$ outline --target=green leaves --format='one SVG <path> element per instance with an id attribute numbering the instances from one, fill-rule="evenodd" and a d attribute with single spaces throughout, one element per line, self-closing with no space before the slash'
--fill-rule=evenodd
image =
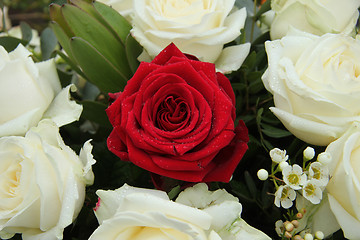
<path id="1" fill-rule="evenodd" d="M 15 49 L 18 45 L 20 43 L 21 43 L 26 46 L 27 42 L 21 39 L 20 39 L 13 37 L 7 36 L 3 36 L 5 37 L 0 37 L 0 45 L 3 46 L 6 50 L 6 51 L 10 52 Z"/>
<path id="2" fill-rule="evenodd" d="M 110 92 L 116 90 L 124 89 L 127 79 L 116 67 L 95 48 L 87 42 L 81 38 L 75 37 L 70 39 L 70 47 L 72 51 L 73 56 L 80 67 L 87 77 L 89 81 L 93 83 L 100 89 L 105 92 Z"/>
<path id="3" fill-rule="evenodd" d="M 58 44 L 58 42 L 54 33 L 51 29 L 51 28 L 48 27 L 43 30 L 40 37 L 40 43 L 42 58 L 42 60 L 47 60 L 51 58 L 52 54 L 57 46 Z"/>
<path id="4" fill-rule="evenodd" d="M 120 14 L 110 7 L 101 3 L 82 0 L 69 0 L 68 3 L 61 6 L 54 4 L 50 5 L 50 16 L 52 21 L 51 26 L 60 43 L 67 55 L 64 59 L 72 66 L 77 66 L 76 71 L 90 82 L 97 86 L 103 92 L 117 92 L 123 90 L 126 84 L 127 80 L 131 78 L 138 65 L 137 56 L 141 53 L 142 49 L 139 45 L 130 35 L 131 26 Z"/>

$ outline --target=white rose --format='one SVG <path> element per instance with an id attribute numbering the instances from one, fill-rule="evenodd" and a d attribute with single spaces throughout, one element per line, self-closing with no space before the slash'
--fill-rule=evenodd
<path id="1" fill-rule="evenodd" d="M 131 19 L 133 0 L 97 0 L 97 2 L 101 2 L 110 6 L 117 11 L 123 16 L 124 16 L 130 23 Z"/>
<path id="2" fill-rule="evenodd" d="M 65 145 L 59 133 L 59 129 L 51 120 L 45 119 L 40 122 L 38 126 L 30 129 L 25 136 L 8 136 L 0 138 L 0 153 L 1 157 L 0 166 L 0 203 L 0 238 L 6 239 L 17 233 L 22 233 L 22 238 L 26 240 L 51 240 L 62 239 L 63 231 L 66 226 L 70 225 L 79 212 L 83 204 L 86 184 L 92 184 L 94 177 L 90 166 L 95 162 L 91 153 L 92 147 L 88 140 L 84 145 L 79 156 L 70 148 Z"/>
<path id="3" fill-rule="evenodd" d="M 360 0 L 345 0 L 341 1 L 337 0 L 273 0 L 270 5 L 275 12 L 275 17 L 271 25 L 270 36 L 271 34 L 271 39 L 279 39 L 286 35 L 291 28 L 295 28 L 302 31 L 318 35 L 322 35 L 326 33 L 340 33 L 349 34 L 354 32 L 356 23 L 359 15 L 358 8 L 360 5 Z"/>
<path id="4" fill-rule="evenodd" d="M 329 169 L 332 176 L 327 186 L 328 196 L 331 209 L 344 233 L 345 237 L 349 239 L 360 239 L 360 184 L 360 124 L 357 122 L 339 139 L 329 144 L 326 151 L 332 155 L 332 160 L 329 164 Z"/>
<path id="5" fill-rule="evenodd" d="M 326 34 L 320 37 L 309 34 L 286 36 L 280 40 L 268 41 L 265 45 L 268 56 L 268 68 L 262 77 L 263 82 L 267 90 L 273 94 L 275 107 L 270 109 L 281 121 L 289 131 L 302 140 L 308 143 L 318 145 L 326 145 L 338 138 L 347 130 L 353 121 L 360 121 L 360 81 L 359 77 L 360 69 L 360 42 L 348 36 L 337 34 Z"/>
<path id="6" fill-rule="evenodd" d="M 242 239 L 268 239 L 265 234 L 256 235 L 254 229 L 247 225 L 244 221 L 239 221 L 236 225 L 232 222 L 239 217 L 241 210 L 241 205 L 236 198 L 223 191 L 209 192 L 206 186 L 198 185 L 185 192 L 178 198 L 176 202 L 170 201 L 166 193 L 162 191 L 130 187 L 126 185 L 114 191 L 108 191 L 98 190 L 97 193 L 100 199 L 96 208 L 95 213 L 99 221 L 100 225 L 91 236 L 89 240 L 103 239 L 129 239 L 133 240 L 140 239 L 184 239 L 211 240 L 240 239 L 240 234 L 237 232 L 242 232 L 241 237 L 248 236 L 248 238 L 241 238 Z M 194 201 L 188 199 L 188 197 L 195 198 Z M 195 205 L 186 206 L 190 202 Z M 198 207 L 205 207 L 201 211 Z M 264 238 L 255 238 L 261 235 Z M 213 204 L 209 205 L 212 200 Z"/>
<path id="7" fill-rule="evenodd" d="M 163 49 L 172 42 L 183 52 L 188 54 L 195 55 L 199 60 L 207 62 L 215 63 L 219 71 L 228 72 L 238 69 L 248 54 L 250 47 L 250 43 L 233 46 L 223 49 L 224 44 L 231 42 L 240 35 L 240 31 L 244 26 L 246 15 L 246 8 L 238 10 L 234 9 L 234 4 L 235 0 L 195 0 L 191 1 L 185 0 L 133 0 L 133 28 L 131 32 L 135 38 L 145 49 L 152 59 Z"/>
<path id="8" fill-rule="evenodd" d="M 213 217 L 212 223 L 210 228 L 214 230 L 218 233 L 222 240 L 269 240 L 272 239 L 262 232 L 248 225 L 241 217 L 242 207 L 237 198 L 230 194 L 225 189 L 219 189 L 215 191 L 209 191 L 208 186 L 204 183 L 199 183 L 192 187 L 186 189 L 180 193 L 176 200 L 176 202 L 196 208 L 201 209 Z"/>
<path id="9" fill-rule="evenodd" d="M 70 100 L 69 89 L 75 87 L 69 86 L 62 90 L 61 88 L 54 61 L 50 60 L 38 63 L 34 63 L 30 56 L 31 54 L 24 46 L 19 45 L 15 50 L 9 53 L 0 45 L 0 107 L 1 111 L 0 118 L 0 136 L 15 135 L 24 135 L 32 126 L 36 126 L 39 121 L 43 118 L 50 118 L 54 120 L 59 127 L 79 119 L 83 107 Z"/>
<path id="10" fill-rule="evenodd" d="M 221 240 L 217 233 L 209 230 L 211 225 L 212 217 L 204 211 L 184 205 L 170 201 L 166 193 L 161 191 L 137 188 L 131 187 L 125 184 L 122 188 L 112 191 L 97 190 L 97 194 L 99 199 L 95 213 L 100 225 L 91 236 L 88 240 L 117 239 L 127 240 L 160 239 L 180 239 L 215 240 Z"/>

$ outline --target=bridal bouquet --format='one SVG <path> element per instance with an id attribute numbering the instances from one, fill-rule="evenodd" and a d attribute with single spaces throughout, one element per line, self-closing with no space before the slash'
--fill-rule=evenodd
<path id="1" fill-rule="evenodd" d="M 1 0 L 0 70 L 0 238 L 33 240 L 168 239 L 187 240 L 348 239 L 360 239 L 360 41 L 357 35 L 360 0 L 264 0 L 81 0 L 33 1 L 42 3 L 46 26 L 35 30 L 29 21 L 14 22 L 12 9 L 22 3 Z"/>

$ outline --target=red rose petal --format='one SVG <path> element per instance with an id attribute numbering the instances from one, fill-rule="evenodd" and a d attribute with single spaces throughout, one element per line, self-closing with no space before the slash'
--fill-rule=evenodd
<path id="1" fill-rule="evenodd" d="M 182 58 L 187 59 L 187 57 L 174 45 L 176 44 L 171 43 L 153 59 L 151 63 L 161 65 L 163 65 L 167 63 L 171 57 L 177 56 Z"/>
<path id="2" fill-rule="evenodd" d="M 138 166 L 154 173 L 172 178 L 193 182 L 214 181 L 228 181 L 247 148 L 248 136 L 246 127 L 242 121 L 234 130 L 235 108 L 235 95 L 228 79 L 222 73 L 216 73 L 214 64 L 191 60 L 171 43 L 150 63 L 141 63 L 138 69 L 121 94 L 116 95 L 116 100 L 106 109 L 110 121 L 114 128 L 108 139 L 108 148 L 122 159 L 128 159 Z"/>
<path id="3" fill-rule="evenodd" d="M 108 149 L 116 155 L 123 160 L 129 160 L 128 157 L 127 147 L 118 135 L 116 129 L 114 129 L 111 133 L 107 140 L 107 143 Z"/>
<path id="4" fill-rule="evenodd" d="M 247 143 L 249 140 L 248 131 L 243 121 L 240 120 L 238 125 L 235 130 L 236 134 L 233 139 L 231 143 L 220 151 L 217 156 L 213 159 L 212 163 L 216 164 L 217 167 L 209 174 L 204 178 L 205 183 L 206 182 L 216 181 L 229 182 L 234 171 L 240 161 L 248 148 Z"/>

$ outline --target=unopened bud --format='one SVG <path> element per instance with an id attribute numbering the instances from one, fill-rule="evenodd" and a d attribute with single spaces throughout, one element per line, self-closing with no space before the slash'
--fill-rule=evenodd
<path id="1" fill-rule="evenodd" d="M 269 175 L 267 170 L 263 169 L 260 169 L 257 173 L 258 178 L 263 181 L 267 180 Z"/>
<path id="2" fill-rule="evenodd" d="M 304 240 L 313 240 L 313 235 L 309 233 L 306 233 L 304 237 Z"/>
<path id="3" fill-rule="evenodd" d="M 313 159 L 315 155 L 315 151 L 314 148 L 310 147 L 308 147 L 303 151 L 303 155 L 305 159 L 309 160 Z"/>
<path id="4" fill-rule="evenodd" d="M 305 214 L 307 210 L 305 208 L 301 208 L 299 212 L 303 214 Z"/>
<path id="5" fill-rule="evenodd" d="M 324 239 L 324 237 L 325 237 L 323 232 L 322 231 L 318 231 L 316 232 L 315 233 L 315 238 L 318 239 Z"/>
<path id="6" fill-rule="evenodd" d="M 290 239 L 292 238 L 292 234 L 291 233 L 286 231 L 284 235 L 285 238 Z"/>
<path id="7" fill-rule="evenodd" d="M 293 238 L 293 240 L 303 240 L 301 236 L 299 235 L 295 235 Z"/>
<path id="8" fill-rule="evenodd" d="M 287 221 L 287 222 L 284 223 L 284 224 L 286 231 L 290 232 L 294 230 L 294 225 L 291 223 Z"/>
<path id="9" fill-rule="evenodd" d="M 299 225 L 299 221 L 295 220 L 291 221 L 291 222 L 296 229 Z"/>

